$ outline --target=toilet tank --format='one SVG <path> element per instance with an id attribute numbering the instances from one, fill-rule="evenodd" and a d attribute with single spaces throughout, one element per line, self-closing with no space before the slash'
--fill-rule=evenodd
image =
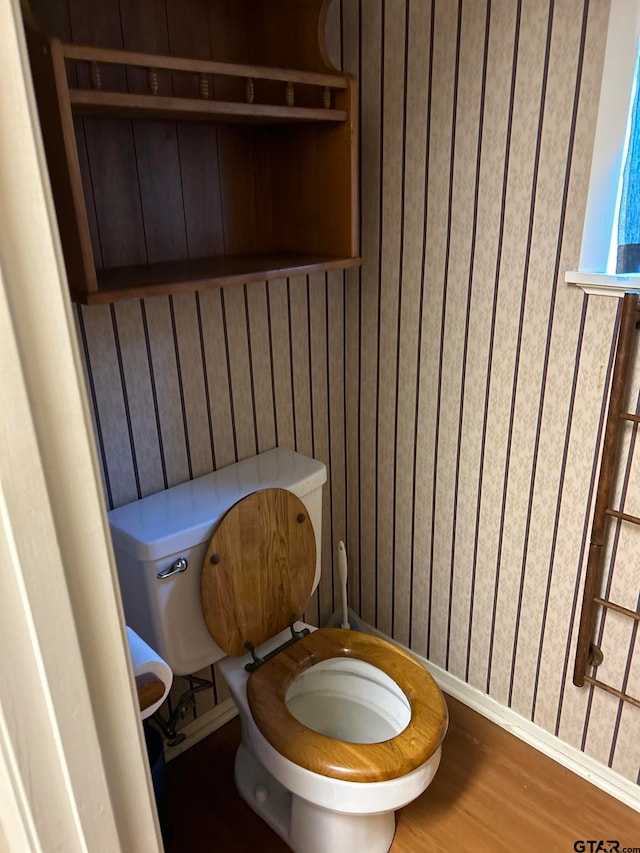
<path id="1" fill-rule="evenodd" d="M 277 448 L 113 510 L 108 515 L 127 624 L 166 660 L 176 675 L 192 674 L 226 656 L 209 635 L 202 616 L 200 594 L 202 565 L 210 539 L 226 512 L 237 502 L 253 492 L 268 488 L 283 488 L 292 492 L 304 502 L 313 525 L 317 551 L 313 590 L 319 584 L 321 559 L 322 486 L 326 480 L 326 468 L 323 463 L 283 448 Z M 186 561 L 186 569 L 163 578 L 157 576 L 168 571 L 180 558 Z"/>

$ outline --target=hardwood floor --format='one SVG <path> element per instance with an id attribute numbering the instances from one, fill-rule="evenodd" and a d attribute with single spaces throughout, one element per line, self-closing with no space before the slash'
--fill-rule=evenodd
<path id="1" fill-rule="evenodd" d="M 620 852 L 626 847 L 640 849 L 640 815 L 609 796 L 450 697 L 446 697 L 450 712 L 450 728 L 444 743 L 441 766 L 433 782 L 423 796 L 399 812 L 392 853 L 411 853 L 431 851 L 475 853 L 503 851 L 530 853 L 572 852 L 576 840 L 595 841 L 591 849 L 588 843 L 581 849 L 595 853 L 598 841 L 618 841 Z M 169 808 L 174 834 L 166 853 L 197 853 L 216 850 L 243 853 L 275 853 L 289 849 L 246 805 L 235 791 L 233 780 L 233 760 L 239 740 L 239 722 L 237 718 L 167 765 Z M 599 851 L 615 849 L 608 845 Z"/>

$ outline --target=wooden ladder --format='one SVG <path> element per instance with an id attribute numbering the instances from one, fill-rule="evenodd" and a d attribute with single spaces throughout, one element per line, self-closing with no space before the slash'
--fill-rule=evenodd
<path id="1" fill-rule="evenodd" d="M 594 635 L 599 608 L 607 608 L 640 622 L 640 614 L 599 596 L 603 573 L 608 518 L 615 518 L 625 522 L 640 525 L 640 517 L 627 514 L 611 507 L 612 490 L 620 442 L 620 424 L 624 421 L 640 424 L 640 415 L 623 411 L 635 340 L 638 311 L 638 293 L 627 293 L 623 300 L 621 321 L 614 366 L 593 521 L 586 574 L 573 678 L 573 683 L 581 688 L 586 683 L 594 685 L 640 708 L 639 700 L 587 674 L 589 668 L 597 668 L 603 660 L 602 651 L 594 641 Z"/>

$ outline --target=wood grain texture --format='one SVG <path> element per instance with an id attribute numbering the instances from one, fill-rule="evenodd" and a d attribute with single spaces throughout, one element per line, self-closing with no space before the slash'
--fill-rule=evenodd
<path id="1" fill-rule="evenodd" d="M 451 264 L 446 312 L 441 308 L 451 147 L 438 141 L 451 130 L 456 3 L 429 3 L 409 3 L 404 116 L 393 105 L 403 94 L 402 40 L 394 15 L 405 21 L 403 5 L 363 3 L 337 1 L 341 37 L 331 55 L 359 79 L 362 96 L 362 205 L 365 270 L 351 270 L 330 296 L 340 320 L 328 332 L 331 373 L 331 459 L 332 548 L 341 537 L 348 544 L 351 606 L 374 622 L 376 586 L 390 592 L 387 568 L 376 574 L 375 530 L 380 566 L 393 545 L 395 564 L 391 617 L 395 638 L 425 655 L 429 631 L 437 663 L 445 666 L 446 634 L 450 618 L 449 671 L 484 691 L 491 667 L 490 695 L 519 713 L 635 782 L 640 764 L 637 711 L 599 690 L 571 686 L 583 540 L 586 552 L 599 455 L 601 405 L 610 381 L 609 358 L 618 301 L 583 295 L 554 276 L 554 257 L 565 270 L 578 262 L 609 3 L 554 0 L 550 70 L 530 268 L 523 268 L 526 246 L 521 220 L 532 202 L 531 115 L 538 112 L 548 2 L 463 2 L 452 219 Z M 269 281 L 267 307 L 228 315 L 227 291 L 212 288 L 189 297 L 201 310 L 204 355 L 193 362 L 178 330 L 181 382 L 206 371 L 211 419 L 188 416 L 189 438 L 199 443 L 211 424 L 216 468 L 234 462 L 244 442 L 243 409 L 233 407 L 249 384 L 246 373 L 228 369 L 245 357 L 246 328 L 267 310 L 271 354 L 253 357 L 254 387 L 276 389 L 266 404 L 273 413 L 278 444 L 321 448 L 328 429 L 306 366 L 323 360 L 322 319 L 299 308 L 296 290 L 307 286 L 305 279 Z M 118 330 L 123 342 L 125 313 L 139 329 L 122 350 L 126 376 L 121 386 L 110 321 L 86 328 L 87 379 L 110 507 L 136 499 L 134 470 L 145 493 L 163 488 L 164 468 L 188 479 L 186 463 L 174 463 L 174 418 L 182 410 L 173 356 L 173 343 L 152 335 L 153 355 L 148 358 L 138 302 L 125 299 L 118 307 Z M 259 64 L 263 61 L 233 44 L 224 54 L 223 31 L 207 24 L 214 5 L 242 19 L 248 3 L 172 0 L 168 5 L 172 54 Z M 181 151 L 183 173 L 187 162 L 199 200 L 186 205 L 190 258 L 223 253 L 213 241 L 221 219 L 205 202 L 214 195 L 218 164 L 215 147 L 206 162 L 211 191 L 199 185 L 193 145 Z M 615 562 L 613 600 L 634 610 L 638 591 L 633 528 L 623 531 Z M 623 680 L 630 628 L 623 616 L 607 616 L 603 649 Z M 513 364 L 522 287 L 528 281 L 521 364 L 514 381 Z M 518 382 L 510 471 L 504 470 L 512 381 Z M 437 384 L 440 367 L 444 382 L 437 467 L 434 462 Z M 324 593 L 332 555 L 324 552 L 320 623 L 335 609 Z M 54 30 L 65 41 L 101 43 L 75 29 L 81 3 L 74 3 L 73 32 Z M 375 526 L 376 505 L 387 514 L 389 492 L 395 492 L 395 523 Z M 635 462 L 625 512 L 640 515 Z M 484 110 L 481 99 L 485 21 L 489 31 Z M 569 137 L 574 92 L 580 103 L 573 152 Z M 131 405 L 134 431 L 129 451 L 122 399 Z M 215 123 L 181 122 L 182 130 L 216 132 Z M 638 695 L 638 643 L 627 689 Z M 432 518 L 442 547 L 434 562 L 431 556 Z M 579 64 L 582 16 L 587 15 L 584 63 Z M 476 197 L 473 168 L 478 140 L 482 145 Z M 378 261 L 382 253 L 382 311 L 378 312 Z M 389 621 L 389 603 L 378 595 L 378 616 Z M 373 453 L 378 419 L 381 451 L 379 468 Z M 109 259 L 107 267 L 138 263 L 137 259 Z M 256 393 L 257 420 L 269 417 Z M 502 530 L 505 553 L 498 566 L 497 545 Z M 385 453 L 394 460 L 395 480 L 390 481 Z M 197 97 L 196 89 L 175 89 L 175 95 Z M 541 383 L 548 342 L 548 381 Z M 390 442 L 388 425 L 397 419 L 397 434 Z M 477 220 L 475 253 L 468 242 Z M 194 54 L 193 30 L 204 43 Z M 346 488 L 347 518 L 338 496 Z M 444 321 L 445 337 L 441 365 L 439 343 Z M 66 0 L 54 0 L 68 20 Z M 265 431 L 258 449 L 272 447 Z M 568 192 L 565 219 L 559 195 Z M 348 388 L 342 394 L 342 355 Z M 348 447 L 344 464 L 337 438 Z M 179 26 L 191 41 L 177 42 Z M 462 315 L 469 296 L 468 324 Z M 501 524 L 502 495 L 508 495 Z"/>
<path id="2" fill-rule="evenodd" d="M 67 131 L 75 113 L 79 151 L 60 142 L 50 161 L 56 193 L 74 299 L 89 304 L 197 289 L 212 282 L 186 271 L 186 279 L 166 281 L 155 263 L 188 261 L 213 256 L 243 255 L 260 282 L 273 275 L 272 267 L 257 269 L 254 258 L 276 252 L 355 259 L 355 106 L 353 81 L 325 61 L 321 28 L 328 0 L 230 3 L 189 0 L 180 6 L 139 0 L 80 3 L 75 0 L 36 0 L 35 19 L 58 48 L 57 84 L 63 95 L 40 108 L 56 113 L 59 101 L 66 111 Z M 131 272 L 127 283 L 118 269 L 118 285 L 107 295 L 95 272 L 126 267 Z M 334 108 L 324 108 L 324 87 L 336 92 Z M 295 104 L 287 105 L 284 85 L 295 84 Z M 251 104 L 246 102 L 245 82 L 250 77 L 255 89 Z M 275 273 L 289 274 L 286 264 Z M 230 283 L 225 274 L 217 285 Z M 49 8 L 58 2 L 55 16 Z"/>
<path id="3" fill-rule="evenodd" d="M 113 50 L 73 44 L 63 44 L 63 53 L 66 58 L 91 62 L 139 66 L 146 69 L 150 67 L 209 74 L 289 82 L 340 89 L 347 88 L 347 80 L 343 75 L 333 74 L 321 74 L 299 70 L 200 60 L 188 57 L 168 56 L 157 53 L 145 53 L 130 51 Z"/>
<path id="4" fill-rule="evenodd" d="M 256 647 L 288 627 L 292 618 L 299 619 L 311 596 L 316 564 L 316 547 L 314 531 L 305 506 L 293 493 L 283 489 L 266 489 L 252 494 L 240 501 L 226 514 L 212 538 L 205 556 L 202 573 L 202 605 L 205 622 L 212 637 L 227 654 L 238 656 L 246 653 L 245 642 L 250 641 Z"/>
<path id="5" fill-rule="evenodd" d="M 221 195 L 217 125 L 209 122 L 177 122 L 185 224 L 188 254 L 190 259 L 224 254 L 224 221 Z M 208 6 L 202 2 L 185 7 L 183 3 L 171 1 L 167 5 L 167 24 L 170 36 L 170 46 L 172 53 L 207 59 L 210 51 Z M 196 98 L 200 96 L 199 86 L 193 75 L 173 73 L 173 96 Z M 211 81 L 211 90 L 215 85 L 215 77 Z"/>
<path id="6" fill-rule="evenodd" d="M 127 297 L 143 297 L 198 290 L 208 287 L 217 287 L 262 281 L 266 278 L 278 278 L 308 274 L 315 272 L 359 266 L 361 259 L 323 255 L 295 253 L 258 253 L 249 255 L 230 255 L 192 260 L 175 261 L 145 266 L 120 267 L 98 272 L 98 292 L 84 295 L 81 300 L 89 304 L 100 304 L 114 302 Z"/>
<path id="7" fill-rule="evenodd" d="M 577 839 L 618 839 L 621 847 L 638 845 L 640 837 L 640 815 L 457 701 L 447 697 L 452 723 L 444 746 L 442 763 L 432 784 L 425 794 L 400 812 L 392 853 L 414 853 L 418 850 L 448 851 L 463 850 L 530 853 L 572 850 Z"/>
<path id="8" fill-rule="evenodd" d="M 289 245 L 283 245 L 282 249 L 299 249 L 303 247 L 305 251 L 348 257 L 357 255 L 358 210 L 357 119 L 357 82 L 348 77 L 348 89 L 335 93 L 334 110 L 324 110 L 330 115 L 337 112 L 348 117 L 344 122 L 306 123 L 284 128 L 274 128 L 269 135 L 263 134 L 262 145 L 256 158 L 261 180 L 269 165 L 272 175 L 273 189 L 265 194 L 268 205 L 262 212 L 261 220 L 268 220 L 268 211 L 273 210 L 275 222 L 286 221 Z M 290 217 L 290 211 L 295 209 L 296 217 Z"/>
<path id="9" fill-rule="evenodd" d="M 577 839 L 618 839 L 620 848 L 640 845 L 640 815 L 447 695 L 450 722 L 439 770 L 424 794 L 396 814 L 396 832 L 390 853 L 454 853 L 461 850 L 476 853 L 540 853 L 544 851 L 571 851 Z M 240 797 L 232 783 L 234 755 L 240 740 L 240 722 L 236 718 L 167 765 L 168 799 L 174 833 L 166 853 L 204 853 L 210 849 L 213 837 L 220 848 L 238 853 L 284 853 L 289 847 L 257 817 Z"/>
<path id="10" fill-rule="evenodd" d="M 180 98 L 79 89 L 71 89 L 68 94 L 74 115 L 111 116 L 122 118 L 165 118 L 201 121 L 207 119 L 212 119 L 265 122 L 345 122 L 349 116 L 345 110 L 328 110 L 321 107 L 317 109 L 285 105 L 253 104 Z"/>
<path id="11" fill-rule="evenodd" d="M 163 697 L 165 687 L 163 682 L 152 672 L 147 672 L 136 676 L 135 679 L 138 697 L 140 711 L 144 711 Z"/>
<path id="12" fill-rule="evenodd" d="M 249 55 L 252 62 L 269 66 L 292 67 L 323 73 L 336 71 L 334 65 L 328 60 L 325 42 L 325 29 L 324 24 L 327 8 L 333 0 L 279 0 L 278 4 L 270 0 L 251 0 L 246 6 L 245 15 L 252 19 L 252 26 L 247 28 L 247 40 Z"/>
<path id="13" fill-rule="evenodd" d="M 275 749 L 294 763 L 319 774 L 352 782 L 374 782 L 396 778 L 414 770 L 430 758 L 444 739 L 448 722 L 447 708 L 439 688 L 428 672 L 413 656 L 385 640 L 346 630 L 327 628 L 315 632 L 283 650 L 250 675 L 247 688 L 250 708 L 258 728 Z M 289 712 L 285 701 L 288 688 L 296 678 L 313 665 L 327 659 L 341 657 L 363 660 L 382 670 L 401 687 L 411 705 L 411 721 L 405 730 L 389 741 L 367 744 L 357 744 L 340 741 L 308 729 Z"/>
<path id="14" fill-rule="evenodd" d="M 95 264 L 83 191 L 82 179 L 76 143 L 65 70 L 60 41 L 56 39 L 49 40 L 33 30 L 27 30 L 33 78 L 52 187 L 56 200 L 56 210 L 70 286 L 73 291 L 77 289 L 92 292 L 97 290 Z"/>
<path id="15" fill-rule="evenodd" d="M 96 226 L 91 233 L 93 250 L 99 260 L 98 269 L 148 262 L 144 217 L 137 163 L 134 130 L 131 122 L 76 118 L 77 142 L 78 150 L 84 150 L 86 161 L 83 171 L 83 184 L 87 209 L 94 209 Z M 70 0 L 67 4 L 70 23 L 70 36 L 77 41 L 113 47 L 122 47 L 124 38 L 120 18 L 119 4 L 112 0 L 96 5 Z M 105 66 L 101 68 L 102 86 L 110 91 L 125 92 L 133 82 L 123 67 Z M 87 86 L 87 71 L 79 66 L 76 70 L 77 85 Z M 73 297 L 79 299 L 80 286 Z"/>

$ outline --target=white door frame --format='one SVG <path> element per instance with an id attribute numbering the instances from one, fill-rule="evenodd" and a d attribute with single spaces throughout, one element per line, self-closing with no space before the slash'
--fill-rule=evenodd
<path id="1" fill-rule="evenodd" d="M 25 851 L 156 851 L 162 848 L 125 634 L 123 616 L 65 274 L 34 99 L 18 0 L 0 0 L 0 281 L 0 691 L 0 850 Z"/>

